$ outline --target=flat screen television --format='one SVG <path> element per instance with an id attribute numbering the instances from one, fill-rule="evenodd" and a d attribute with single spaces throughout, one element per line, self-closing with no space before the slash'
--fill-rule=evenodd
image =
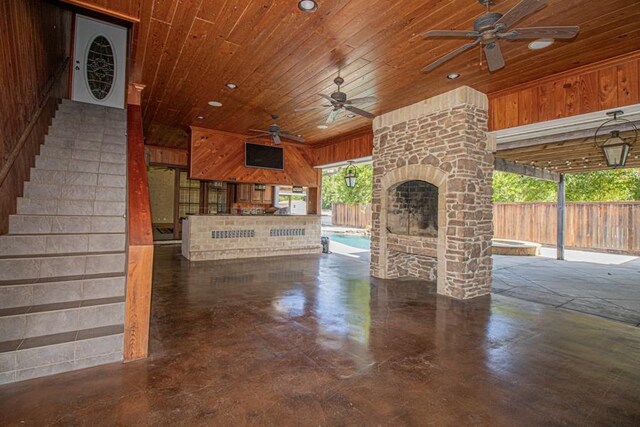
<path id="1" fill-rule="evenodd" d="M 284 154 L 283 149 L 284 148 L 257 144 L 247 142 L 245 145 L 245 166 L 250 167 L 281 170 L 284 170 Z"/>

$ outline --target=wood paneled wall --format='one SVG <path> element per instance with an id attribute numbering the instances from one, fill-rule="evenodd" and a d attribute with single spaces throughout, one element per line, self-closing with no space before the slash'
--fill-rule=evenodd
<path id="1" fill-rule="evenodd" d="M 371 129 L 365 129 L 365 130 L 352 134 L 330 139 L 313 145 L 314 159 L 314 166 L 320 166 L 371 156 L 373 148 L 373 134 Z"/>
<path id="2" fill-rule="evenodd" d="M 3 171 L 0 181 L 0 234 L 7 232 L 9 215 L 15 212 L 16 198 L 22 195 L 24 181 L 28 180 L 30 170 L 56 108 L 59 98 L 66 96 L 68 89 L 67 77 L 63 65 L 69 55 L 71 28 L 71 13 L 47 1 L 1 0 L 0 5 L 0 85 L 2 89 L 0 99 L 0 167 Z"/>
<path id="3" fill-rule="evenodd" d="M 181 166 L 188 167 L 188 153 L 186 149 L 181 149 L 150 145 L 145 145 L 145 153 L 148 157 L 149 163 L 158 165 Z"/>
<path id="4" fill-rule="evenodd" d="M 640 103 L 640 51 L 630 54 L 575 69 L 489 95 L 490 130 L 498 130 L 603 110 L 607 110 L 628 105 Z"/>
<path id="5" fill-rule="evenodd" d="M 83 8 L 122 19 L 132 22 L 138 22 L 140 19 L 140 12 L 141 0 L 61 0 L 61 1 Z"/>
<path id="6" fill-rule="evenodd" d="M 320 183 L 318 179 L 318 173 L 313 167 L 313 154 L 311 149 L 305 146 L 283 143 L 285 168 L 283 171 L 246 167 L 244 148 L 248 136 L 196 127 L 191 127 L 190 158 L 190 174 L 191 179 L 212 180 L 287 185 L 298 185 L 310 187 L 318 187 Z"/>

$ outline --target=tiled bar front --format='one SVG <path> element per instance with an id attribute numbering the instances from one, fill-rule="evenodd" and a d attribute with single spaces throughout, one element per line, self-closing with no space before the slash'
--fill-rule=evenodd
<path id="1" fill-rule="evenodd" d="M 192 261 L 246 258 L 285 255 L 313 254 L 321 252 L 320 236 L 321 232 L 321 216 L 189 216 L 183 223 L 182 255 Z"/>

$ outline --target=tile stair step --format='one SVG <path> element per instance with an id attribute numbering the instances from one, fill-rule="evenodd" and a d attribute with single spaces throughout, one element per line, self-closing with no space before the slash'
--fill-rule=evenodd
<path id="1" fill-rule="evenodd" d="M 126 164 L 115 163 L 66 158 L 41 156 L 37 154 L 35 164 L 37 169 L 64 171 L 98 173 L 116 175 L 126 175 Z"/>
<path id="2" fill-rule="evenodd" d="M 94 185 L 51 184 L 28 181 L 24 183 L 24 198 L 47 200 L 51 199 L 62 200 L 80 200 L 101 201 L 122 202 L 126 202 L 126 189 L 118 187 L 106 187 Z M 96 185 L 97 183 L 97 173 L 96 175 Z"/>
<path id="3" fill-rule="evenodd" d="M 37 256 L 44 255 L 82 253 L 113 252 L 124 251 L 126 242 L 125 233 L 120 233 L 108 234 L 105 233 L 101 234 L 48 234 L 26 235 L 0 235 L 0 257 L 19 256 L 26 256 L 30 255 Z"/>
<path id="4" fill-rule="evenodd" d="M 36 279 L 15 279 L 0 281 L 0 289 L 3 289 L 3 287 L 20 285 L 39 284 L 49 284 L 57 282 L 62 282 L 84 280 L 105 279 L 124 276 L 124 272 L 118 272 L 114 273 L 102 273 L 92 274 L 70 275 L 66 275 L 58 277 L 44 277 Z"/>
<path id="5" fill-rule="evenodd" d="M 126 155 L 110 152 L 104 152 L 93 150 L 89 150 L 77 148 L 62 148 L 50 146 L 45 144 L 41 146 L 40 153 L 40 157 L 45 157 L 94 161 L 107 163 L 126 164 Z M 114 144 L 103 144 L 106 145 L 116 145 Z"/>
<path id="6" fill-rule="evenodd" d="M 81 276 L 89 274 L 107 274 L 124 273 L 125 269 L 126 256 L 125 252 L 110 252 L 112 253 L 89 254 L 74 254 L 54 256 L 44 256 L 4 258 L 0 259 L 0 286 L 5 282 L 11 283 L 15 281 L 31 281 L 45 279 L 63 278 L 69 276 Z"/>
<path id="7" fill-rule="evenodd" d="M 107 363 L 118 362 L 122 360 L 123 324 L 113 324 L 94 328 L 86 328 L 68 332 L 46 335 L 0 343 L 0 383 L 20 381 L 52 374 L 95 366 Z"/>
<path id="8" fill-rule="evenodd" d="M 126 220 L 122 215 L 116 216 L 98 216 L 52 215 L 27 215 L 19 213 L 20 214 L 10 216 L 9 223 L 9 233 L 13 235 L 18 234 L 88 234 L 111 233 L 124 233 L 126 229 Z M 20 213 L 20 200 L 19 198 L 18 210 Z"/>
<path id="9" fill-rule="evenodd" d="M 124 297 L 114 297 L 91 300 L 73 301 L 35 306 L 9 308 L 0 310 L 0 342 L 14 342 L 22 339 L 75 331 L 81 328 L 92 328 L 124 323 Z"/>
<path id="10" fill-rule="evenodd" d="M 98 276 L 68 280 L 36 282 L 0 286 L 0 309 L 67 302 L 77 300 L 91 300 L 124 296 L 125 288 L 125 279 L 124 275 L 102 277 Z"/>
<path id="11" fill-rule="evenodd" d="M 24 231 L 16 226 L 12 227 L 12 218 L 21 215 L 46 215 L 53 216 L 57 215 L 66 216 L 121 216 L 125 215 L 126 209 L 126 205 L 125 201 L 93 200 L 45 199 L 20 197 L 17 201 L 17 209 L 18 215 L 10 215 L 9 233 L 14 234 L 20 234 L 29 233 L 29 231 Z"/>
<path id="12" fill-rule="evenodd" d="M 47 135 L 43 145 L 41 145 L 41 150 L 43 146 L 64 149 L 95 151 L 107 153 L 126 154 L 126 144 L 122 143 L 109 143 L 93 141 L 88 141 L 51 136 Z"/>
<path id="13" fill-rule="evenodd" d="M 126 188 L 126 180 L 125 176 L 82 172 L 77 172 L 50 170 L 31 168 L 30 175 L 30 182 L 35 183 L 65 185 L 90 185 L 100 187 L 111 187 Z"/>

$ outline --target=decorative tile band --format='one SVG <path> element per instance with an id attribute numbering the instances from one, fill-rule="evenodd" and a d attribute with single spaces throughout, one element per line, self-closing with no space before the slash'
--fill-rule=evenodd
<path id="1" fill-rule="evenodd" d="M 290 229 L 271 229 L 270 232 L 270 236 L 273 237 L 285 237 L 300 236 L 304 236 L 305 234 L 305 229 L 303 228 L 292 228 Z"/>
<path id="2" fill-rule="evenodd" d="M 251 238 L 255 237 L 255 230 L 221 230 L 217 231 L 211 231 L 212 238 L 216 239 L 237 238 Z"/>

